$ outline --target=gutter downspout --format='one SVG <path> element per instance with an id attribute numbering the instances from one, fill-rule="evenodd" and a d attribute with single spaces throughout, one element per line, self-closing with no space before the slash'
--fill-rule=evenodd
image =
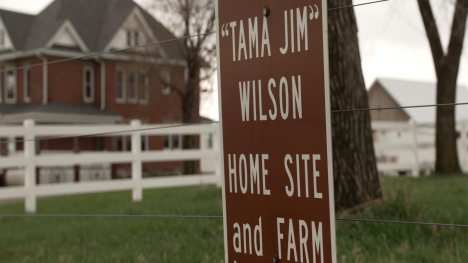
<path id="1" fill-rule="evenodd" d="M 43 60 L 43 104 L 46 105 L 48 104 L 48 61 L 46 57 L 38 51 L 36 54 L 36 55 L 38 58 Z"/>
<path id="2" fill-rule="evenodd" d="M 99 63 L 101 64 L 101 111 L 104 111 L 106 108 L 106 77 L 105 79 L 106 74 L 106 70 L 105 66 L 106 66 L 105 62 L 102 58 L 96 57 L 95 60 Z"/>

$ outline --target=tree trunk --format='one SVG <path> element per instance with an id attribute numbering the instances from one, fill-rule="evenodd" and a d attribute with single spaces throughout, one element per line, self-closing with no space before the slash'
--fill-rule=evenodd
<path id="1" fill-rule="evenodd" d="M 370 123 L 370 115 L 368 111 L 357 111 L 342 113 L 332 113 L 333 164 L 334 174 L 335 202 L 336 209 L 350 208 L 382 197 L 373 144 L 373 138 Z M 367 93 L 361 67 L 361 62 L 357 32 L 357 27 L 354 10 L 350 8 L 328 11 L 329 35 L 329 43 L 331 104 L 332 110 L 359 109 L 368 108 Z M 353 5 L 352 0 L 328 0 L 329 8 Z"/>
<path id="2" fill-rule="evenodd" d="M 182 98 L 182 115 L 183 123 L 188 124 L 200 123 L 198 106 L 199 104 L 199 70 L 193 66 L 189 67 L 189 79 L 186 85 L 186 89 L 184 94 Z M 199 173 L 196 161 L 184 161 L 183 166 L 183 175 L 190 175 Z M 196 148 L 197 144 L 197 140 L 196 136 L 190 135 L 184 135 L 182 145 L 184 149 L 192 149 Z"/>
<path id="3" fill-rule="evenodd" d="M 466 28 L 468 0 L 456 0 L 449 44 L 446 54 L 444 52 L 439 33 L 433 12 L 429 0 L 418 0 L 418 4 L 431 49 L 435 69 L 438 81 L 437 84 L 437 93 L 436 100 L 437 104 L 444 104 L 456 102 L 456 97 L 457 81 Z M 437 173 L 446 174 L 461 173 L 457 150 L 457 142 L 456 125 L 455 106 L 447 106 L 443 107 L 437 107 L 436 120 L 436 162 L 435 169 Z"/>
<path id="4" fill-rule="evenodd" d="M 442 174 L 456 174 L 461 173 L 457 150 L 457 136 L 456 131 L 455 110 L 455 106 L 447 106 L 445 107 L 438 107 L 436 115 L 436 157 L 435 172 Z M 452 103 L 456 101 L 456 86 L 457 78 L 453 79 L 453 78 L 444 77 L 438 80 L 437 89 L 437 103 L 439 104 Z"/>

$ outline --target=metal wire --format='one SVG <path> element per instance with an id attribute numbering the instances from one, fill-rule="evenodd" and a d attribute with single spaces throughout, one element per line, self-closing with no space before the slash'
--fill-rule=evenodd
<path id="1" fill-rule="evenodd" d="M 83 59 L 87 59 L 96 57 L 102 55 L 109 54 L 126 51 L 134 49 L 147 47 L 157 45 L 178 41 L 187 39 L 197 37 L 203 36 L 216 33 L 215 31 L 194 35 L 171 39 L 139 45 L 120 49 L 105 51 L 96 52 L 89 54 L 70 58 L 62 59 L 44 63 L 40 63 L 24 66 L 14 68 L 10 68 L 6 70 L 0 70 L 0 73 L 13 70 L 23 69 L 42 66 L 43 65 L 48 65 L 66 62 Z"/>
<path id="2" fill-rule="evenodd" d="M 377 3 L 389 1 L 391 0 L 379 0 L 381 1 L 376 1 L 370 2 L 359 4 L 347 6 L 333 8 L 329 8 L 328 11 L 337 10 L 342 9 L 355 7 L 360 6 L 372 4 Z"/>
<path id="3" fill-rule="evenodd" d="M 165 129 L 181 127 L 190 126 L 201 125 L 205 125 L 218 123 L 220 122 L 205 122 L 201 123 L 194 123 L 175 125 L 159 127 L 150 128 L 134 129 L 111 132 L 92 134 L 81 135 L 73 136 L 51 137 L 42 137 L 34 139 L 30 139 L 28 140 L 22 139 L 7 141 L 0 142 L 0 146 L 2 144 L 7 144 L 13 142 L 17 143 L 19 142 L 42 141 L 65 139 L 82 138 L 93 137 L 109 135 L 124 134 L 134 132 L 140 132 L 145 131 Z"/>
<path id="4" fill-rule="evenodd" d="M 396 224 L 404 224 L 415 225 L 434 226 L 451 227 L 455 227 L 468 228 L 468 225 L 460 224 L 449 224 L 441 223 L 421 222 L 400 221 L 383 220 L 379 220 L 359 219 L 348 219 L 339 218 L 335 219 L 338 221 L 353 222 L 364 222 L 375 223 Z"/>
<path id="5" fill-rule="evenodd" d="M 69 214 L 1 214 L 0 218 L 185 218 L 189 219 L 210 218 L 223 218 L 223 216 L 216 216 L 194 215 L 91 215 Z"/>
<path id="6" fill-rule="evenodd" d="M 93 137 L 109 135 L 122 134 L 134 132 L 140 132 L 145 131 L 165 129 L 181 127 L 188 126 L 200 125 L 215 124 L 220 122 L 214 121 L 212 122 L 199 123 L 191 124 L 184 124 L 169 126 L 160 127 L 152 128 L 134 129 L 118 131 L 114 132 L 102 133 L 82 135 L 76 136 L 72 136 L 52 137 L 38 138 L 31 140 L 17 139 L 19 140 L 4 141 L 0 142 L 0 145 L 9 143 L 14 142 L 42 141 L 63 139 L 80 138 Z M 414 108 L 440 107 L 453 106 L 464 106 L 468 105 L 468 103 L 449 103 L 447 104 L 442 104 L 422 105 L 410 106 L 396 107 L 374 108 L 358 109 L 340 110 L 336 110 L 330 111 L 333 113 L 358 112 L 356 111 L 369 111 L 392 110 Z"/>
<path id="7" fill-rule="evenodd" d="M 90 54 L 78 56 L 70 58 L 62 59 L 49 62 L 38 63 L 30 65 L 11 68 L 4 70 L 0 70 L 0 74 L 1 73 L 13 70 L 23 69 L 37 67 L 45 65 L 49 65 L 66 62 L 83 59 L 88 59 L 107 54 L 109 54 L 131 50 L 141 48 L 173 42 L 212 34 L 216 33 L 216 31 L 213 31 L 205 33 L 187 36 L 155 42 L 139 45 L 118 49 L 106 51 L 94 52 Z M 379 1 L 369 2 L 365 3 L 347 6 L 333 8 L 329 8 L 328 11 L 331 11 L 341 9 L 349 8 L 366 5 L 373 4 L 381 2 L 390 1 L 388 0 L 381 0 Z"/>
<path id="8" fill-rule="evenodd" d="M 360 111 L 371 111 L 390 110 L 404 109 L 413 108 L 418 108 L 437 107 L 455 106 L 459 106 L 468 105 L 468 103 L 464 102 L 465 103 L 453 103 L 441 104 L 421 105 L 412 106 L 392 107 L 374 108 L 358 109 L 340 110 L 336 110 L 330 111 L 333 113 L 351 112 Z"/>
<path id="9" fill-rule="evenodd" d="M 132 218 L 136 219 L 141 218 L 168 218 L 191 219 L 221 219 L 224 217 L 215 215 L 211 216 L 207 215 L 106 215 L 72 214 L 0 214 L 0 218 Z M 400 221 L 382 220 L 358 219 L 336 218 L 336 221 L 353 222 L 373 223 L 396 224 L 418 225 L 429 226 L 455 227 L 468 228 L 468 225 L 460 224 L 450 224 L 442 223 L 422 222 Z"/>

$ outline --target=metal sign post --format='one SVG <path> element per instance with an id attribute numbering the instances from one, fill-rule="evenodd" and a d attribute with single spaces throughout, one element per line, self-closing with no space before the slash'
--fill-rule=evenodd
<path id="1" fill-rule="evenodd" d="M 329 91 L 327 25 L 327 0 L 296 0 L 292 1 L 268 0 L 218 0 L 217 7 L 218 66 L 221 132 L 221 158 L 223 173 L 224 221 L 226 262 L 336 262 L 335 229 Z"/>

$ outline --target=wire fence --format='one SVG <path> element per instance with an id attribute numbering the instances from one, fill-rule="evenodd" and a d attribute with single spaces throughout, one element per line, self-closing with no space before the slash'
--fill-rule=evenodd
<path id="1" fill-rule="evenodd" d="M 149 128 L 137 129 L 129 129 L 112 132 L 102 133 L 96 133 L 83 135 L 73 136 L 48 137 L 32 139 L 33 140 L 19 139 L 8 141 L 1 141 L 0 144 L 8 144 L 12 142 L 17 143 L 23 142 L 38 141 L 43 141 L 64 139 L 81 138 L 102 136 L 118 134 L 123 134 L 135 132 L 140 132 L 154 130 L 159 130 L 173 128 L 190 126 L 197 125 L 201 125 L 218 124 L 218 121 L 210 121 L 212 122 L 195 123 L 191 123 L 174 125 L 170 125 L 162 127 Z M 373 108 L 357 109 L 333 110 L 330 112 L 335 113 L 358 112 L 367 111 L 397 110 L 399 109 L 422 108 L 437 107 L 460 106 L 467 106 L 468 102 L 461 103 L 434 104 L 426 105 L 418 105 L 412 106 L 392 107 Z"/>
<path id="2" fill-rule="evenodd" d="M 123 215 L 99 214 L 95 215 L 85 214 L 0 214 L 0 218 L 131 218 L 135 219 L 154 218 L 166 218 L 173 219 L 171 218 L 186 219 L 222 219 L 224 216 L 212 215 L 146 215 Z M 433 226 L 449 227 L 453 227 L 468 228 L 468 225 L 460 224 L 450 224 L 442 223 L 422 222 L 401 221 L 383 220 L 361 219 L 340 218 L 336 218 L 336 221 L 351 222 L 377 223 L 392 224 L 397 224 Z"/>
<path id="3" fill-rule="evenodd" d="M 217 215 L 115 215 L 107 214 L 109 215 L 99 214 L 95 215 L 77 214 L 0 214 L 0 218 L 132 218 L 136 219 L 147 218 L 158 218 L 162 219 L 166 218 L 171 219 L 175 218 L 180 219 L 221 219 L 224 217 Z M 135 49 L 165 44 L 208 35 L 216 33 L 215 31 L 195 35 L 187 36 L 139 45 L 120 49 L 98 52 L 80 56 L 52 61 L 48 62 L 13 68 L 9 68 L 9 70 L 23 69 L 67 62 L 76 60 L 89 59 L 112 53 L 123 52 Z M 462 224 L 449 224 L 443 223 L 421 222 L 381 220 L 363 219 L 337 218 L 336 221 L 349 222 L 376 223 L 389 224 L 414 225 L 433 226 L 449 227 L 468 228 L 468 225 Z M 91 134 L 76 136 L 57 137 L 37 138 L 33 140 L 16 140 L 12 142 L 19 142 L 39 141 L 89 137 L 128 133 L 135 132 L 188 126 L 201 124 L 181 124 L 155 128 L 124 130 L 115 132 Z M 454 103 L 442 104 L 420 105 L 397 107 L 355 109 L 333 110 L 332 113 L 338 113 L 368 111 L 395 110 L 401 109 L 456 106 L 467 106 L 468 102 L 464 103 Z M 327 9 L 330 11 L 356 7 L 390 1 L 388 0 L 382 0 L 347 6 L 331 8 Z M 202 124 L 213 124 L 219 122 L 207 122 Z M 7 144 L 12 141 L 6 142 L 2 141 L 0 144 Z M 0 73 L 7 71 L 7 70 L 0 70 Z"/>

